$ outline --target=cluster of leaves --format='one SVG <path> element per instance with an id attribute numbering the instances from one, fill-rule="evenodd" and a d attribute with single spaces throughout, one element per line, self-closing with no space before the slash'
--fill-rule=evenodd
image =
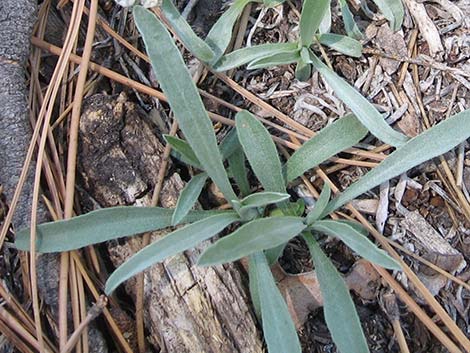
<path id="1" fill-rule="evenodd" d="M 311 77 L 312 67 L 316 69 L 330 86 L 334 89 L 339 98 L 345 102 L 356 116 L 367 128 L 371 133 L 384 142 L 393 146 L 399 146 L 407 141 L 407 137 L 389 127 L 377 109 L 371 104 L 358 92 L 319 59 L 311 48 L 315 42 L 328 46 L 344 54 L 356 57 L 362 56 L 362 44 L 355 39 L 360 35 L 345 0 L 340 2 L 346 29 L 349 36 L 328 33 L 331 21 L 330 0 L 304 0 L 300 22 L 300 34 L 297 42 L 289 43 L 269 43 L 240 49 L 224 55 L 232 36 L 232 28 L 246 5 L 253 0 L 236 0 L 214 25 L 204 41 L 197 36 L 175 7 L 170 0 L 163 0 L 162 7 L 162 12 L 180 39 L 194 55 L 217 71 L 225 71 L 246 64 L 248 69 L 256 69 L 292 63 L 296 63 L 296 77 L 300 80 L 306 80 Z M 375 2 L 392 24 L 394 28 L 400 28 L 403 17 L 403 8 L 400 0 L 375 0 Z M 277 4 L 282 1 L 265 1 L 265 5 Z"/>
<path id="2" fill-rule="evenodd" d="M 105 290 L 108 294 L 126 280 L 156 263 L 193 247 L 234 224 L 240 225 L 236 230 L 209 246 L 197 262 L 202 266 L 215 265 L 238 260 L 243 257 L 249 257 L 250 291 L 256 312 L 262 323 L 265 338 L 270 353 L 301 352 L 300 344 L 286 305 L 269 268 L 277 259 L 287 241 L 298 235 L 303 236 L 307 243 L 314 263 L 324 300 L 325 319 L 335 342 L 341 352 L 364 353 L 368 350 L 355 308 L 343 279 L 316 242 L 319 234 L 337 237 L 363 258 L 389 269 L 399 270 L 399 265 L 369 240 L 364 229 L 355 222 L 327 220 L 326 216 L 362 193 L 401 173 L 456 146 L 470 136 L 470 112 L 460 113 L 410 140 L 390 128 L 368 102 L 322 63 L 310 49 L 311 41 L 329 5 L 327 0 L 305 0 L 302 12 L 300 45 L 285 53 L 295 53 L 299 72 L 312 65 L 350 106 L 353 113 L 341 118 L 321 131 L 299 149 L 282 165 L 276 148 L 267 130 L 252 114 L 244 110 L 236 115 L 236 127 L 218 147 L 211 122 L 179 51 L 165 27 L 151 12 L 140 6 L 135 6 L 133 12 L 157 77 L 186 140 L 166 136 L 177 157 L 200 171 L 185 187 L 175 209 L 122 207 L 99 210 L 69 220 L 47 223 L 38 226 L 36 247 L 38 252 L 55 252 L 66 251 L 112 239 L 182 224 L 187 224 L 138 252 L 114 272 L 107 281 Z M 325 186 L 314 209 L 305 215 L 304 209 L 288 199 L 287 184 L 307 171 L 360 141 L 369 131 L 384 141 L 399 146 L 386 160 L 331 201 L 330 187 Z M 162 8 L 173 27 L 177 26 L 180 39 L 199 57 L 216 65 L 230 60 L 221 56 L 227 44 L 214 34 L 228 29 L 216 24 L 204 42 L 196 36 L 169 0 L 163 0 Z M 232 205 L 233 211 L 191 211 L 209 177 Z M 246 159 L 265 191 L 251 194 L 247 176 Z M 29 229 L 17 233 L 16 244 L 18 249 L 29 250 Z M 233 19 L 249 1 L 237 0 L 222 17 Z M 229 177 L 233 178 L 239 192 L 235 191 Z"/>

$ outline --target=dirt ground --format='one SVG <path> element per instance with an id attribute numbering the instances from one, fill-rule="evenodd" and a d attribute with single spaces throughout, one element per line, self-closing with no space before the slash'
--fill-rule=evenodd
<path id="1" fill-rule="evenodd" d="M 353 0 L 349 3 L 363 35 L 364 54 L 359 58 L 351 58 L 323 48 L 315 47 L 336 71 L 375 105 L 393 127 L 412 137 L 446 118 L 470 107 L 470 2 L 466 0 L 405 1 L 404 27 L 394 34 L 387 22 L 367 0 L 370 12 Z M 389 241 L 466 337 L 470 337 L 470 165 L 468 143 L 464 142 L 455 150 L 422 165 L 361 196 L 352 203 Z M 83 213 L 102 207 L 121 205 L 150 205 L 155 184 L 155 170 L 166 168 L 166 175 L 159 204 L 172 208 L 179 192 L 192 174 L 191 169 L 171 157 L 165 168 L 163 135 L 172 131 L 171 115 L 165 102 L 97 73 L 90 73 L 84 96 L 75 209 Z M 261 117 L 276 123 L 277 127 L 268 127 L 273 136 L 289 140 L 279 127 L 292 130 L 293 126 L 272 117 L 284 114 L 311 131 L 318 131 L 347 113 L 348 109 L 315 71 L 307 83 L 295 80 L 293 65 L 251 71 L 243 67 L 231 72 L 223 79 L 206 70 L 180 45 L 192 73 L 201 70 L 198 86 L 207 93 L 203 98 L 208 111 L 233 120 L 234 113 L 229 104 L 247 109 Z M 371 351 L 375 353 L 406 352 L 396 337 L 401 329 L 410 352 L 449 352 L 379 274 L 339 241 L 325 237 L 320 243 L 349 284 Z M 293 41 L 298 37 L 300 1 L 289 1 L 271 10 L 254 4 L 236 27 L 234 46 Z M 125 48 L 101 26 L 97 26 L 91 61 L 149 87 L 159 88 L 148 64 L 139 55 Z M 310 292 L 299 307 L 293 307 L 304 353 L 337 352 L 328 332 L 316 294 Z M 233 291 L 236 301 L 250 320 L 243 328 L 252 337 L 242 344 L 257 346 L 255 351 L 263 351 L 251 305 L 246 292 L 246 271 L 239 263 L 213 274 L 193 272 L 192 265 L 198 249 L 184 260 L 187 271 L 202 282 L 212 275 Z M 100 291 L 109 273 L 141 246 L 140 240 L 119 240 L 80 252 L 92 281 Z M 12 229 L 0 256 L 0 273 L 4 287 L 31 313 L 26 255 L 14 251 Z M 64 168 L 67 153 L 68 123 L 60 120 L 72 99 L 78 67 L 70 65 L 52 113 L 54 147 L 48 145 L 46 154 L 53 167 L 56 162 Z M 146 306 L 157 300 L 160 306 L 183 304 L 159 298 L 165 291 L 153 271 L 146 280 L 148 293 L 144 293 L 146 350 L 166 352 L 164 325 L 172 326 L 164 315 Z M 314 270 L 306 245 L 299 239 L 293 239 L 280 259 L 279 280 L 285 291 L 300 281 L 315 281 Z M 132 352 L 142 351 L 136 327 L 134 301 L 139 282 L 132 282 L 110 299 L 111 314 L 116 318 Z M 39 289 L 43 305 L 43 328 L 54 346 L 57 339 L 57 298 L 48 294 L 58 291 L 58 257 L 40 259 L 39 264 L 51 266 L 39 273 L 49 277 Z M 365 159 L 345 152 L 337 157 L 357 162 L 349 165 L 332 160 L 320 166 L 341 191 L 366 173 L 379 160 Z M 129 11 L 103 0 L 99 12 L 112 29 L 140 51 L 145 52 Z M 179 10 L 189 12 L 188 20 L 199 35 L 204 36 L 226 6 L 224 1 L 201 0 L 189 11 L 188 1 L 177 0 Z M 73 4 L 67 4 L 58 9 L 55 4 L 40 14 L 45 42 L 62 47 Z M 43 93 L 52 79 L 57 57 L 43 50 L 39 66 L 30 59 L 29 76 L 37 78 L 32 112 L 37 114 Z M 404 273 L 392 273 L 395 279 L 430 318 L 452 338 L 452 331 L 438 316 L 411 280 Z M 116 341 L 114 334 L 101 316 L 92 327 L 92 352 L 125 351 Z M 47 208 L 57 211 L 63 180 L 63 170 L 55 168 L 41 180 Z M 294 200 L 302 199 L 308 207 L 316 197 L 300 180 L 288 189 Z M 383 158 L 392 150 L 370 135 L 357 146 L 366 151 L 378 151 Z M 99 111 L 108 123 L 99 136 L 87 135 L 89 118 Z M 200 206 L 207 209 L 221 206 L 216 190 L 208 186 L 200 200 Z M 345 34 L 337 2 L 332 1 L 332 33 Z M 11 335 L 6 331 L 0 335 L 0 352 L 25 351 L 10 343 Z M 305 176 L 315 190 L 321 190 L 323 182 L 315 170 Z M 75 53 L 82 56 L 86 30 L 84 21 Z M 218 122 L 214 126 L 221 140 L 230 127 Z M 9 203 L 3 196 L 0 200 L 0 219 L 4 219 Z M 244 88 L 269 105 L 270 109 L 247 96 Z M 167 263 L 154 271 L 170 273 L 175 269 Z M 213 352 L 201 338 L 199 351 Z M 87 288 L 85 297 L 88 304 L 96 301 Z M 352 214 L 344 209 L 340 216 L 352 218 Z M 224 321 L 220 326 L 231 330 L 230 323 Z M 106 182 L 118 174 L 113 183 Z"/>

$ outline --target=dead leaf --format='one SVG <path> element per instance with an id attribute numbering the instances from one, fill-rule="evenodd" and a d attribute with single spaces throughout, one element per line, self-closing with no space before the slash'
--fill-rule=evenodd
<path id="1" fill-rule="evenodd" d="M 407 57 L 407 48 L 404 40 L 402 36 L 397 31 L 396 33 L 392 31 L 387 22 L 378 29 L 377 35 L 375 39 L 377 44 L 385 53 L 398 57 Z M 380 58 L 380 64 L 389 75 L 391 75 L 396 72 L 400 65 L 400 62 L 398 61 L 385 58 Z"/>
<path id="2" fill-rule="evenodd" d="M 405 217 L 401 223 L 427 251 L 429 253 L 439 254 L 443 256 L 451 256 L 453 255 L 458 257 L 460 261 L 456 261 L 456 265 L 453 271 L 458 271 L 463 269 L 467 265 L 461 253 L 455 249 L 434 229 L 418 211 L 408 211 L 404 206 L 400 206 L 396 209 Z"/>
<path id="3" fill-rule="evenodd" d="M 365 300 L 374 300 L 377 294 L 377 291 L 381 284 L 380 277 L 378 273 L 370 262 L 363 259 L 359 259 L 354 265 L 352 270 L 347 276 L 346 280 L 348 287 L 354 291 L 358 296 Z"/>
<path id="4" fill-rule="evenodd" d="M 292 318 L 297 328 L 302 327 L 308 317 L 309 313 L 324 305 L 320 288 L 315 271 L 295 275 L 287 274 L 278 263 L 273 268 L 273 274 L 278 282 L 278 286 L 288 306 Z M 377 290 L 381 284 L 379 275 L 375 270 L 370 262 L 362 259 L 356 262 L 349 274 L 346 275 L 345 280 L 347 286 L 357 294 L 362 299 L 366 301 L 373 300 L 376 296 Z"/>

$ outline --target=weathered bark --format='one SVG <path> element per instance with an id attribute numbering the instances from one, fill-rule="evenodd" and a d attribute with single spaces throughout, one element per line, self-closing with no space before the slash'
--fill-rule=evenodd
<path id="1" fill-rule="evenodd" d="M 36 0 L 1 0 L 0 5 L 0 148 L 0 183 L 3 187 L 7 203 L 11 202 L 23 165 L 31 138 L 31 131 L 29 121 L 27 91 L 25 68 L 30 48 L 30 39 L 33 27 L 36 20 Z M 18 204 L 17 210 L 13 219 L 13 225 L 18 228 L 22 228 L 28 225 L 31 213 L 31 200 L 34 174 L 30 173 L 26 182 Z M 2 352 L 9 352 L 13 350 L 11 346 L 4 344 L 0 350 Z"/>
<path id="2" fill-rule="evenodd" d="M 1 0 L 0 5 L 0 133 L 0 182 L 3 186 L 7 201 L 10 202 L 17 184 L 26 155 L 27 149 L 31 140 L 31 131 L 28 114 L 26 77 L 25 76 L 25 66 L 29 52 L 32 29 L 36 19 L 36 0 Z M 29 223 L 31 211 L 31 201 L 33 173 L 30 173 L 21 196 L 13 222 L 16 227 L 21 228 Z"/>
<path id="3" fill-rule="evenodd" d="M 258 332 L 238 270 L 233 265 L 204 268 L 197 267 L 194 262 L 204 245 L 196 249 L 174 257 L 145 271 L 145 323 L 150 334 L 149 341 L 157 343 L 168 352 L 189 353 L 235 353 L 239 352 L 254 353 L 263 351 Z M 150 204 L 150 192 L 162 160 L 163 147 L 132 103 L 127 102 L 123 94 L 119 98 L 97 95 L 86 101 L 81 119 L 80 134 L 80 170 L 86 189 L 103 206 L 130 204 L 141 206 Z M 119 241 L 110 242 L 109 249 L 113 262 L 118 266 L 142 247 L 140 237 L 133 237 L 123 242 Z M 176 173 L 165 180 L 161 198 L 162 207 L 173 207 L 184 184 Z M 135 294 L 135 280 L 129 280 L 125 286 L 129 293 Z M 152 242 L 166 232 L 154 232 Z"/>

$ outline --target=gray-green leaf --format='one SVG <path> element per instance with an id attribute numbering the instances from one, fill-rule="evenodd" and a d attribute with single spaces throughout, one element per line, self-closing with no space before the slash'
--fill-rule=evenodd
<path id="1" fill-rule="evenodd" d="M 286 0 L 263 0 L 263 2 L 264 6 L 269 7 L 273 7 L 277 6 L 285 1 Z"/>
<path id="2" fill-rule="evenodd" d="M 468 110 L 457 114 L 420 134 L 409 141 L 386 158 L 386 159 L 349 187 L 341 194 L 330 202 L 324 213 L 325 215 L 332 212 L 361 194 L 390 179 L 397 176 L 418 165 L 430 159 L 440 155 L 448 151 L 467 139 L 470 135 L 470 110 Z"/>
<path id="3" fill-rule="evenodd" d="M 214 265 L 234 261 L 259 251 L 275 247 L 286 242 L 301 232 L 307 226 L 303 223 L 303 219 L 299 217 L 273 217 L 269 218 L 257 219 L 245 224 L 231 234 L 221 239 L 211 246 L 203 253 L 199 259 L 198 264 L 204 266 Z"/>
<path id="4" fill-rule="evenodd" d="M 163 0 L 161 8 L 164 15 L 179 38 L 188 49 L 191 52 L 199 59 L 204 62 L 208 62 L 212 61 L 214 57 L 214 53 L 210 47 L 200 38 L 195 34 L 191 27 L 181 15 L 171 0 Z"/>
<path id="5" fill-rule="evenodd" d="M 395 270 L 401 270 L 401 266 L 384 251 L 380 249 L 365 236 L 349 225 L 342 222 L 338 222 L 333 220 L 322 220 L 314 223 L 311 229 L 332 236 L 337 237 L 358 254 L 367 260 L 388 269 Z"/>
<path id="6" fill-rule="evenodd" d="M 267 205 L 281 202 L 286 200 L 290 198 L 290 195 L 286 193 L 270 192 L 258 192 L 260 193 L 255 193 L 248 196 L 244 198 L 241 202 L 242 209 L 247 208 L 251 208 L 262 207 Z"/>
<path id="7" fill-rule="evenodd" d="M 339 0 L 340 7 L 343 20 L 345 27 L 346 32 L 349 37 L 359 40 L 362 39 L 363 36 L 353 17 L 353 15 L 350 10 L 346 0 Z"/>
<path id="8" fill-rule="evenodd" d="M 238 140 L 238 136 L 235 128 L 232 128 L 227 134 L 222 141 L 219 148 L 221 153 L 222 157 L 223 160 L 227 159 L 233 155 L 233 154 L 238 153 L 240 152 L 241 146 Z"/>
<path id="9" fill-rule="evenodd" d="M 320 195 L 312 211 L 308 213 L 307 218 L 307 224 L 310 225 L 317 221 L 321 216 L 329 201 L 331 196 L 331 190 L 330 186 L 326 183 L 325 183 L 322 190 Z"/>
<path id="10" fill-rule="evenodd" d="M 202 173 L 193 177 L 181 192 L 177 202 L 175 210 L 172 217 L 172 226 L 179 224 L 184 218 L 195 204 L 196 203 L 208 177 L 206 173 Z"/>
<path id="11" fill-rule="evenodd" d="M 250 164 L 254 172 L 266 191 L 285 193 L 285 185 L 278 153 L 269 133 L 263 125 L 250 113 L 246 111 L 242 111 L 236 114 L 236 124 L 239 140 Z"/>
<path id="12" fill-rule="evenodd" d="M 171 221 L 174 210 L 155 207 L 143 207 L 122 206 L 110 208 L 101 209 L 66 220 L 44 223 L 37 227 L 36 251 L 42 253 L 60 252 L 72 250 L 114 239 L 165 228 L 171 226 Z M 30 227 L 16 233 L 15 245 L 17 249 L 27 251 L 30 247 Z M 190 223 L 214 215 L 220 214 L 220 211 L 191 211 L 180 223 Z"/>
<path id="13" fill-rule="evenodd" d="M 334 155 L 352 146 L 361 140 L 368 132 L 353 114 L 349 114 L 323 129 L 315 136 L 305 143 L 289 158 L 284 167 L 287 181 L 291 181 L 301 175 L 308 170 L 318 165 Z"/>
<path id="14" fill-rule="evenodd" d="M 235 0 L 228 10 L 224 12 L 211 29 L 206 37 L 205 42 L 211 47 L 215 54 L 214 63 L 223 55 L 229 44 L 232 37 L 233 26 L 247 4 L 254 0 Z"/>
<path id="15" fill-rule="evenodd" d="M 245 163 L 245 155 L 240 145 L 238 152 L 234 153 L 228 158 L 229 170 L 231 175 L 235 181 L 239 189 L 242 196 L 247 196 L 250 192 L 250 187 L 248 179 L 247 170 Z"/>
<path id="16" fill-rule="evenodd" d="M 113 272 L 107 281 L 105 291 L 108 295 L 118 286 L 125 281 L 136 274 L 157 263 L 162 261 L 166 258 L 177 254 L 190 248 L 215 235 L 232 223 L 239 219 L 236 213 L 231 212 L 225 214 L 212 216 L 186 226 L 175 231 L 167 235 L 161 239 L 147 246 L 135 254 Z"/>
<path id="17" fill-rule="evenodd" d="M 185 141 L 173 136 L 167 135 L 163 135 L 166 142 L 170 144 L 173 150 L 173 155 L 178 159 L 183 162 L 196 168 L 202 170 L 202 167 L 193 150 L 189 144 Z"/>
<path id="18" fill-rule="evenodd" d="M 384 142 L 393 146 L 399 146 L 404 144 L 408 139 L 406 136 L 394 130 L 387 124 L 382 116 L 373 105 L 354 88 L 341 78 L 327 66 L 319 60 L 317 56 L 311 53 L 312 63 L 335 92 L 338 97 L 348 106 L 361 122 L 371 133 Z"/>
<path id="19" fill-rule="evenodd" d="M 303 234 L 306 241 L 313 259 L 315 270 L 320 286 L 324 303 L 323 309 L 326 323 L 331 333 L 334 342 L 341 353 L 368 353 L 369 351 L 365 337 L 353 302 L 344 281 L 336 269 L 320 248 L 311 234 Z"/>
<path id="20" fill-rule="evenodd" d="M 236 50 L 223 56 L 214 66 L 215 70 L 220 72 L 229 70 L 262 58 L 269 57 L 275 54 L 286 52 L 291 52 L 297 50 L 297 43 L 268 43 Z"/>
<path id="21" fill-rule="evenodd" d="M 401 0 L 372 0 L 377 6 L 383 14 L 386 19 L 390 22 L 390 26 L 394 31 L 398 31 L 400 29 L 403 22 L 404 14 L 404 10 L 403 5 Z"/>
<path id="22" fill-rule="evenodd" d="M 228 200 L 235 200 L 236 196 L 228 179 L 217 144 L 211 121 L 205 109 L 196 87 L 176 45 L 163 25 L 151 12 L 140 6 L 134 6 L 134 17 L 138 28 L 141 33 L 155 73 L 173 111 L 182 131 L 200 163 L 204 169 Z"/>
<path id="23" fill-rule="evenodd" d="M 318 29 L 327 11 L 330 6 L 330 0 L 304 0 L 301 14 L 300 25 L 300 39 L 301 45 L 307 47 L 311 45 L 313 41 L 314 36 Z"/>
<path id="24" fill-rule="evenodd" d="M 341 220 L 337 220 L 337 222 L 343 223 L 353 228 L 358 232 L 365 236 L 367 236 L 369 233 L 367 229 L 360 223 L 356 221 L 352 220 L 340 219 Z"/>
<path id="25" fill-rule="evenodd" d="M 265 57 L 254 60 L 247 65 L 247 69 L 251 70 L 272 67 L 277 66 L 284 65 L 296 62 L 300 59 L 300 54 L 298 50 L 282 52 Z"/>
<path id="26" fill-rule="evenodd" d="M 362 44 L 358 41 L 350 37 L 336 34 L 326 33 L 318 36 L 318 39 L 320 43 L 348 56 L 357 57 L 361 57 L 362 53 Z"/>
<path id="27" fill-rule="evenodd" d="M 331 29 L 331 24 L 332 22 L 331 17 L 332 19 L 331 11 L 331 7 L 330 5 L 325 13 L 323 18 L 321 22 L 318 30 L 320 34 L 327 33 L 329 33 Z"/>
<path id="28" fill-rule="evenodd" d="M 259 321 L 261 321 L 261 311 L 260 300 L 258 291 L 258 287 L 257 270 L 254 263 L 256 261 L 255 256 L 259 256 L 256 254 L 264 254 L 260 252 L 249 256 L 249 267 L 248 271 L 249 279 L 249 290 L 253 305 L 255 313 Z"/>
<path id="29" fill-rule="evenodd" d="M 298 62 L 297 63 L 295 71 L 295 77 L 300 81 L 306 81 L 310 79 L 312 70 L 311 61 L 308 54 L 308 50 L 306 47 L 302 47 L 301 51 L 300 52 L 300 58 Z"/>
<path id="30" fill-rule="evenodd" d="M 259 252 L 250 257 L 250 272 L 257 273 L 253 276 L 257 283 L 257 292 L 259 300 L 259 305 L 261 313 L 262 323 L 264 336 L 270 353 L 301 353 L 301 348 L 295 327 L 289 313 L 288 308 L 282 296 L 277 287 L 266 258 L 262 252 Z"/>

